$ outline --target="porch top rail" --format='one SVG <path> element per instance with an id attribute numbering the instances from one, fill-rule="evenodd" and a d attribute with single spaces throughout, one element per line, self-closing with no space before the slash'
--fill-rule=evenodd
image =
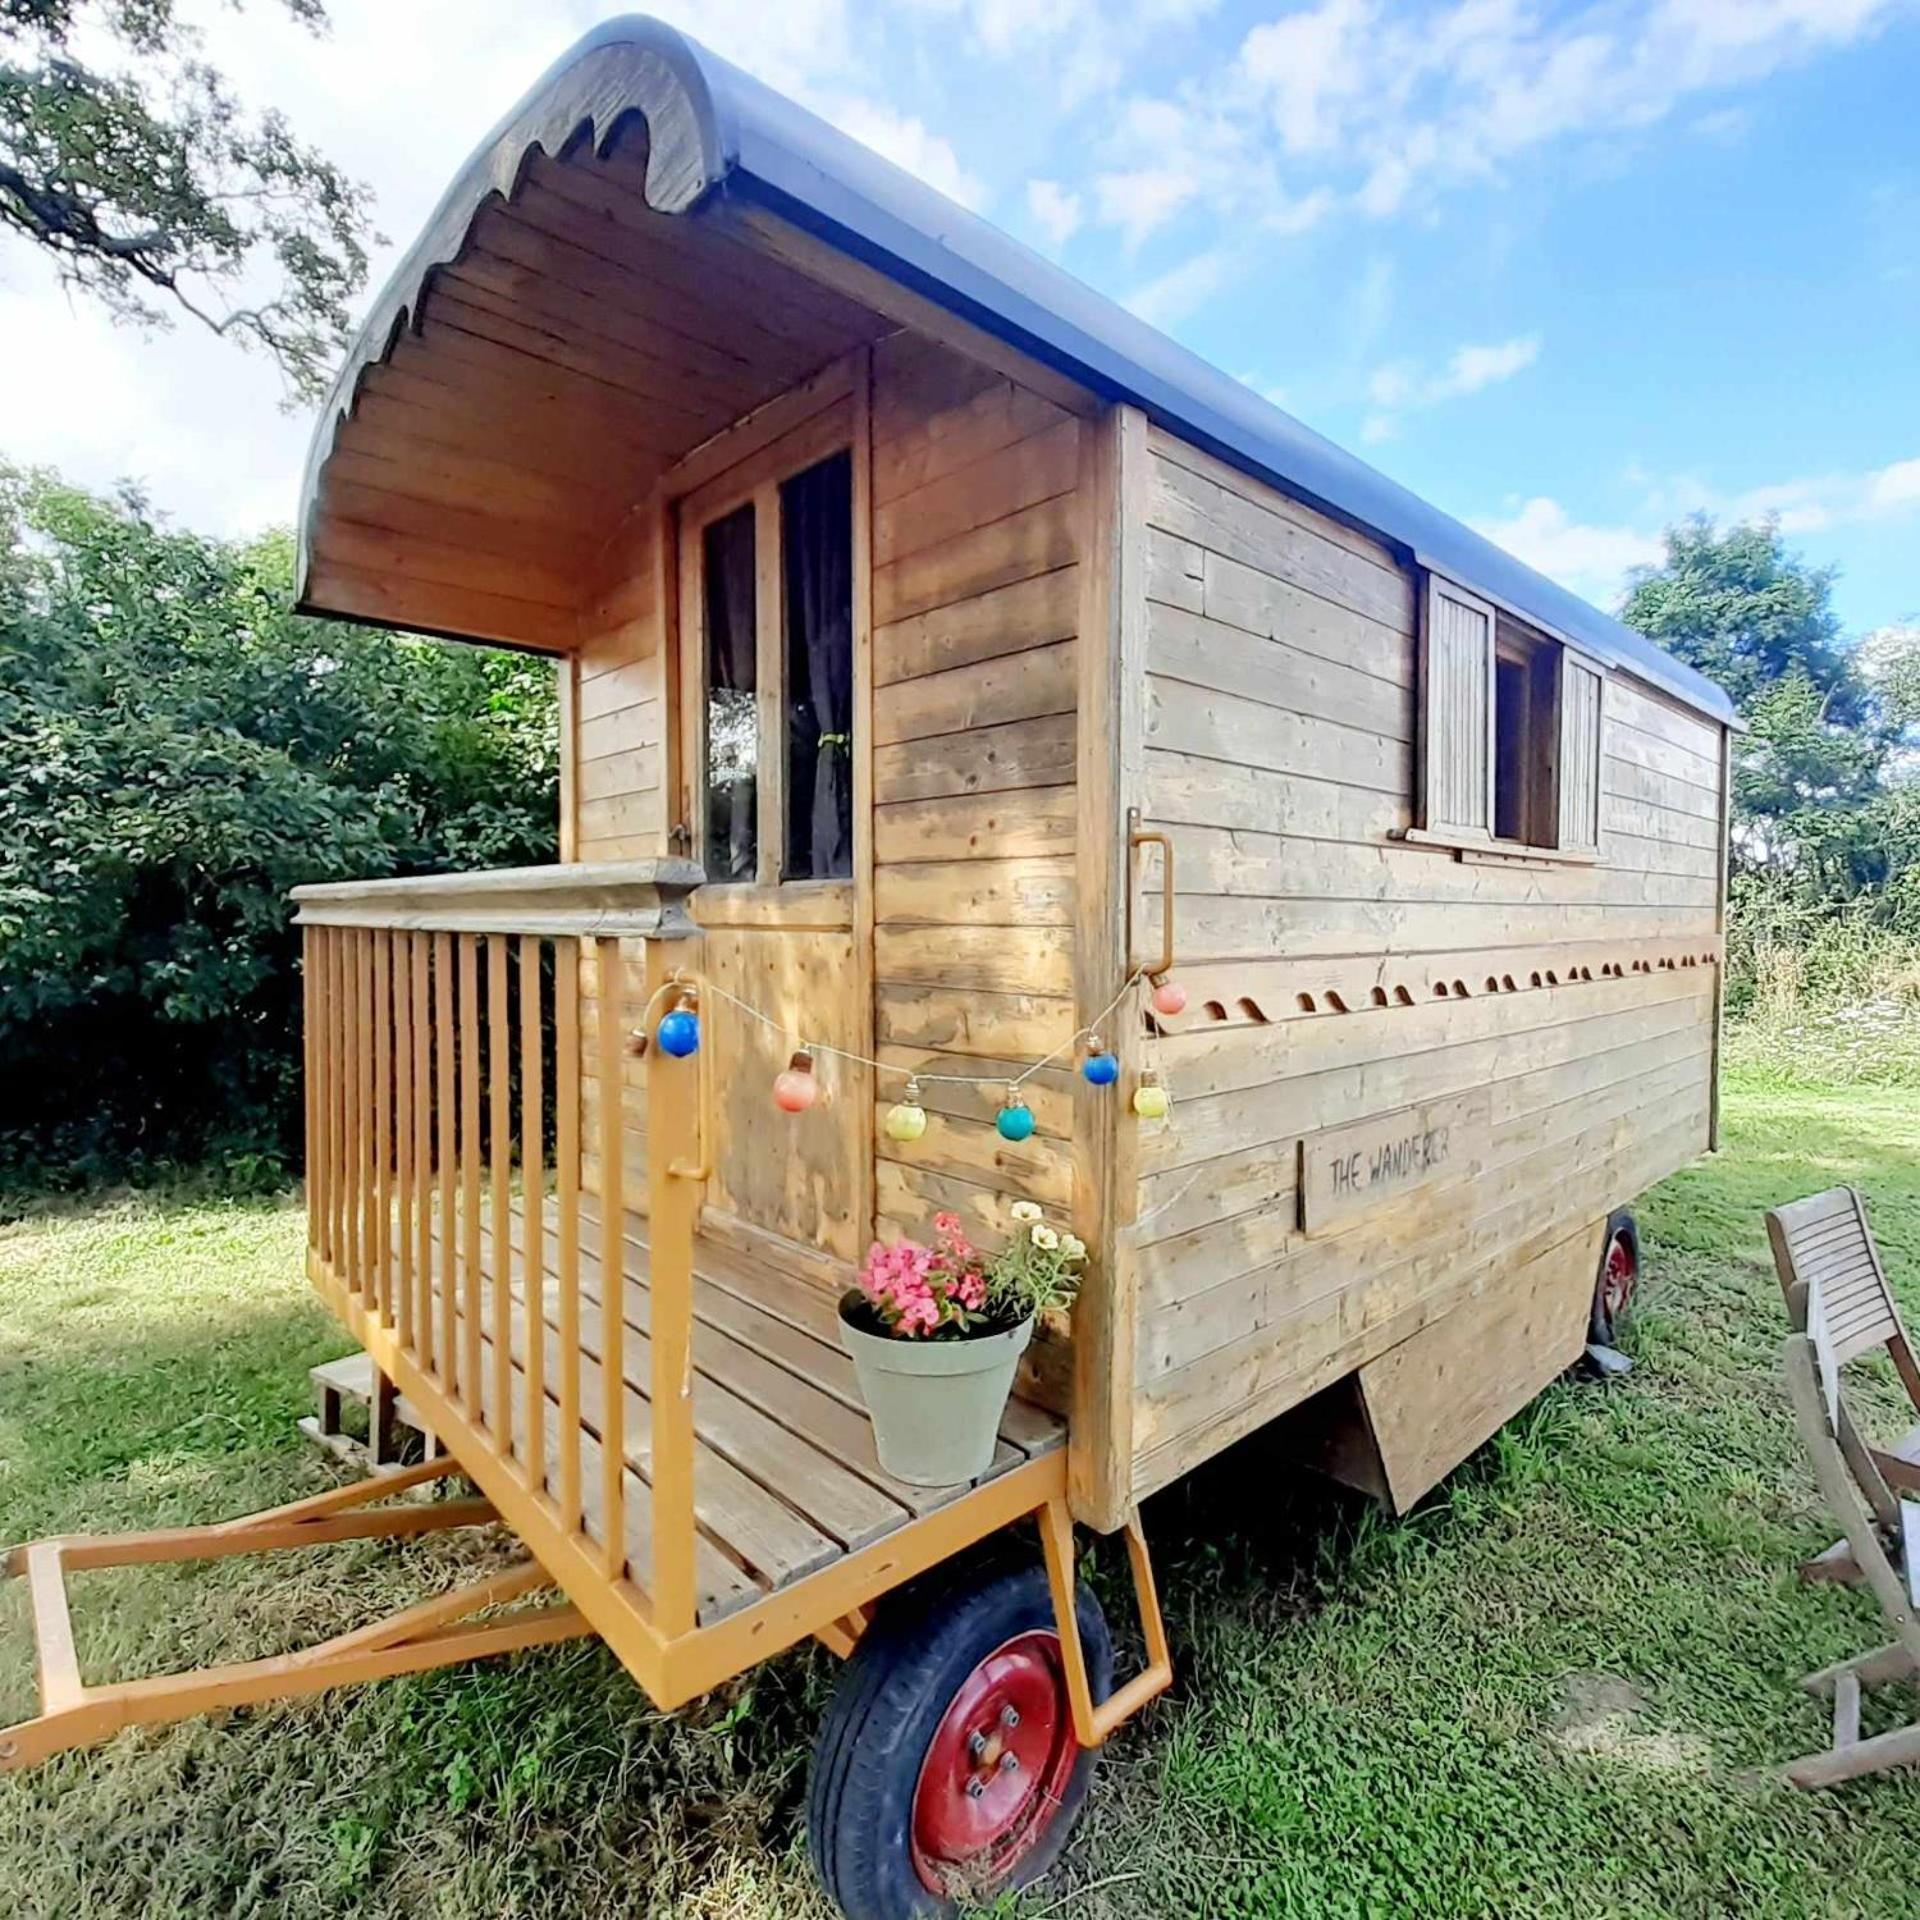
<path id="1" fill-rule="evenodd" d="M 418 931 L 676 939 L 698 932 L 684 905 L 688 895 L 705 882 L 704 870 L 687 859 L 667 857 L 615 862 L 562 864 L 429 875 L 393 879 L 315 883 L 292 889 L 296 924 Z"/>

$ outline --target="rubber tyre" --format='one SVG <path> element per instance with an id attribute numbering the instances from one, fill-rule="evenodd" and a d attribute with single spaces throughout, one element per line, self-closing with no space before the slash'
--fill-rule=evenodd
<path id="1" fill-rule="evenodd" d="M 1637 1287 L 1640 1270 L 1640 1250 L 1636 1223 L 1631 1210 L 1621 1209 L 1609 1216 L 1603 1241 L 1590 1314 L 1589 1342 L 1613 1348 L 1627 1317 L 1631 1315 L 1633 1292 Z M 1617 1240 L 1624 1240 L 1632 1261 L 1633 1280 L 1626 1300 L 1617 1312 L 1613 1306 L 1608 1285 L 1608 1259 Z"/>
<path id="2" fill-rule="evenodd" d="M 829 1707 L 816 1745 L 808 1796 L 808 1847 L 821 1884 L 850 1920 L 914 1920 L 957 1912 L 952 1902 L 929 1891 L 915 1869 L 910 1838 L 915 1797 L 923 1761 L 950 1704 L 973 1670 L 1008 1641 L 1031 1631 L 1053 1632 L 1055 1622 L 1048 1583 L 1041 1565 L 1015 1561 L 992 1563 L 971 1574 L 934 1575 L 888 1602 L 856 1646 Z M 1003 1883 L 1007 1887 L 1031 1886 L 1055 1864 L 1079 1818 L 1092 1783 L 1096 1754 L 1081 1752 L 1050 1825 Z M 1102 1610 L 1085 1585 L 1077 1585 L 1076 1610 L 1094 1700 L 1103 1701 L 1112 1689 L 1112 1645 Z"/>

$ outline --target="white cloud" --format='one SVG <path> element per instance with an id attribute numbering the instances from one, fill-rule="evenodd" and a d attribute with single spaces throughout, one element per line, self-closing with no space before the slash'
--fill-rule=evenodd
<path id="1" fill-rule="evenodd" d="M 1010 56 L 1039 45 L 1074 37 L 1121 33 L 1131 38 L 1152 29 L 1189 22 L 1214 10 L 1218 0 L 909 0 L 921 12 L 965 18 L 982 47 L 995 55 Z"/>
<path id="2" fill-rule="evenodd" d="M 1533 365 L 1539 356 L 1540 341 L 1533 335 L 1491 344 L 1467 344 L 1457 348 L 1440 369 L 1429 372 L 1404 359 L 1375 368 L 1368 384 L 1368 398 L 1377 411 L 1363 423 L 1362 438 L 1371 443 L 1392 439 L 1398 429 L 1398 415 L 1406 411 L 1428 408 L 1475 393 L 1513 377 Z"/>
<path id="3" fill-rule="evenodd" d="M 1055 249 L 1062 247 L 1080 227 L 1084 218 L 1084 205 L 1080 195 L 1065 188 L 1056 180 L 1038 178 L 1028 181 L 1027 203 L 1030 214 Z"/>
<path id="4" fill-rule="evenodd" d="M 1377 30 L 1377 10 L 1370 0 L 1323 0 L 1323 4 L 1252 28 L 1241 45 L 1239 66 L 1255 88 L 1266 93 L 1272 120 L 1287 151 L 1298 154 L 1325 150 L 1337 143 L 1355 95 L 1371 78 L 1368 43 Z"/>
<path id="5" fill-rule="evenodd" d="M 1318 0 L 1286 7 L 1248 29 L 1235 52 L 1214 73 L 1192 76 L 1155 98 L 1130 101 L 1111 144 L 1130 170 L 1177 167 L 1200 179 L 1200 195 L 1224 218 L 1236 219 L 1327 192 L 1368 218 L 1388 218 L 1460 184 L 1497 181 L 1522 157 L 1556 141 L 1580 137 L 1611 141 L 1653 125 L 1689 101 L 1700 103 L 1696 126 L 1710 138 L 1737 138 L 1743 126 L 1740 104 L 1715 97 L 1876 31 L 1914 0 L 1514 0 L 1452 0 L 1434 9 L 1405 0 Z M 1142 148 L 1137 135 L 1147 111 L 1156 106 L 1170 115 L 1159 142 Z M 1122 210 L 1102 208 L 1102 217 L 1126 226 Z"/>
<path id="6" fill-rule="evenodd" d="M 846 133 L 962 205 L 978 211 L 987 198 L 985 186 L 962 166 L 949 140 L 930 132 L 922 121 L 864 99 L 840 99 L 824 114 Z"/>
<path id="7" fill-rule="evenodd" d="M 1470 522 L 1479 532 L 1545 575 L 1603 605 L 1617 601 L 1628 573 L 1634 566 L 1657 562 L 1663 549 L 1659 534 L 1626 525 L 1600 525 L 1574 521 L 1557 501 L 1543 496 L 1523 501 L 1510 516 Z"/>
<path id="8" fill-rule="evenodd" d="M 1101 222 L 1121 229 L 1129 249 L 1137 246 L 1163 225 L 1196 196 L 1201 184 L 1195 174 L 1176 165 L 1102 174 L 1092 182 Z"/>
<path id="9" fill-rule="evenodd" d="M 1120 87 L 1128 67 L 1166 31 L 1186 25 L 1212 12 L 1220 0 L 906 0 L 907 11 L 966 23 L 974 50 L 1001 63 L 1045 57 L 1051 102 L 1068 111 Z"/>
<path id="10" fill-rule="evenodd" d="M 1920 457 L 1894 463 L 1879 470 L 1872 476 L 1866 492 L 1866 502 L 1869 512 L 1875 515 L 1906 510 L 1920 504 Z"/>
<path id="11" fill-rule="evenodd" d="M 1294 200 L 1281 199 L 1269 208 L 1263 217 L 1263 223 L 1268 231 L 1290 237 L 1305 233 L 1315 226 L 1333 210 L 1336 204 L 1335 196 L 1328 189 L 1317 189 Z"/>
<path id="12" fill-rule="evenodd" d="M 1534 364 L 1540 352 L 1539 338 L 1526 335 L 1495 344 L 1466 344 L 1456 349 L 1442 369 L 1428 375 L 1406 361 L 1377 368 L 1369 384 L 1369 396 L 1375 406 L 1399 409 L 1429 406 L 1470 394 L 1512 377 Z"/>
<path id="13" fill-rule="evenodd" d="M 1686 477 L 1660 481 L 1629 475 L 1645 487 L 1636 512 L 1623 522 L 1603 523 L 1576 521 L 1559 501 L 1543 496 L 1517 501 L 1506 515 L 1472 520 L 1477 530 L 1536 568 L 1596 602 L 1609 605 L 1619 597 L 1632 566 L 1656 562 L 1662 553 L 1661 528 L 1690 513 L 1706 513 L 1724 524 L 1773 516 L 1787 535 L 1819 534 L 1846 525 L 1878 523 L 1920 514 L 1920 457 L 1872 468 L 1721 491 Z"/>
<path id="14" fill-rule="evenodd" d="M 1733 106 L 1711 110 L 1700 115 L 1690 123 L 1688 131 L 1700 139 L 1727 146 L 1739 144 L 1751 130 L 1754 119 L 1753 109 L 1746 106 Z"/>
<path id="15" fill-rule="evenodd" d="M 1920 508 L 1920 458 L 1910 458 L 1873 468 L 1801 477 L 1728 491 L 1687 475 L 1646 481 L 1645 510 L 1669 519 L 1700 512 L 1728 522 L 1769 518 L 1777 519 L 1783 532 L 1793 536 L 1823 532 L 1837 526 L 1888 520 Z"/>
<path id="16" fill-rule="evenodd" d="M 1203 250 L 1131 292 L 1123 303 L 1140 318 L 1156 326 L 1171 328 L 1211 299 L 1230 280 L 1235 262 L 1231 251 L 1225 247 Z"/>

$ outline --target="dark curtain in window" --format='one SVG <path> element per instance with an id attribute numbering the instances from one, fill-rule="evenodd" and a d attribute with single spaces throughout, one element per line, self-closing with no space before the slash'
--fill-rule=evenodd
<path id="1" fill-rule="evenodd" d="M 758 757 L 755 514 L 750 504 L 706 526 L 703 537 L 707 701 L 706 705 L 707 807 L 705 863 L 710 880 L 752 880 L 757 866 L 757 771 Z"/>
<path id="2" fill-rule="evenodd" d="M 781 487 L 786 635 L 787 765 L 784 875 L 790 879 L 843 877 L 851 874 L 852 548 L 851 457 L 842 452 L 789 479 Z"/>

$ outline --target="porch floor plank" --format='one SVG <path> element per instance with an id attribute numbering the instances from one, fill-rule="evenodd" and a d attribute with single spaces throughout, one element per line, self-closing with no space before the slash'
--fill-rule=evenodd
<path id="1" fill-rule="evenodd" d="M 695 1501 L 700 1620 L 712 1622 L 963 1495 L 968 1487 L 923 1488 L 897 1481 L 881 1468 L 848 1356 L 837 1342 L 835 1299 L 818 1281 L 704 1236 L 696 1247 L 694 1353 Z M 631 1574 L 645 1589 L 651 1568 L 650 1296 L 644 1219 L 630 1211 L 623 1220 L 621 1293 L 626 1526 Z M 606 1296 L 597 1205 L 582 1194 L 579 1249 L 583 1492 L 596 1493 L 605 1385 L 600 1357 Z M 538 1316 L 543 1353 L 545 1487 L 557 1492 L 560 1452 L 558 1399 L 560 1370 L 557 1204 L 548 1197 L 543 1210 Z M 525 1366 L 529 1345 L 525 1207 L 516 1193 L 509 1214 L 512 1365 L 511 1455 L 524 1471 L 528 1450 Z M 989 1478 L 1065 1442 L 1063 1420 L 1017 1397 L 1009 1405 Z M 495 1432 L 492 1294 L 495 1254 L 490 1206 L 481 1238 L 479 1299 L 483 1355 L 478 1386 L 481 1415 Z M 433 1238 L 436 1321 L 428 1370 L 441 1376 L 447 1330 L 438 1315 L 441 1244 L 437 1221 Z M 454 1361 L 464 1357 L 466 1277 L 454 1286 Z M 603 1538 L 597 1498 L 587 1498 L 586 1529 Z"/>

